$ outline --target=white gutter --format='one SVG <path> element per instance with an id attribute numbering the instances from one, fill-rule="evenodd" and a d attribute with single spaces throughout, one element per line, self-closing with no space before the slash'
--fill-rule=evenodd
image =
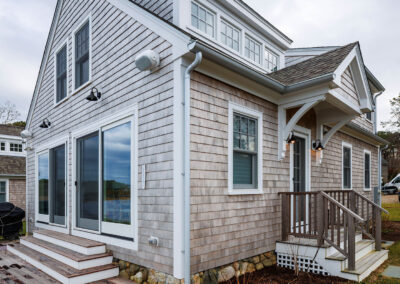
<path id="1" fill-rule="evenodd" d="M 185 71 L 184 76 L 184 127 L 183 131 L 184 143 L 184 187 L 183 185 L 184 205 L 184 273 L 185 283 L 191 283 L 190 271 L 191 265 L 191 254 L 190 250 L 191 250 L 190 242 L 191 238 L 190 231 L 191 230 L 190 225 L 190 158 L 190 77 L 191 73 L 200 63 L 202 59 L 202 52 L 198 51 L 196 54 L 195 60 L 189 65 Z"/>

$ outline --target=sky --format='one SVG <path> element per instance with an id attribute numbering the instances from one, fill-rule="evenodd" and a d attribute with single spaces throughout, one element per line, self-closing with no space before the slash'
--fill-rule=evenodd
<path id="1" fill-rule="evenodd" d="M 356 41 L 360 42 L 365 64 L 385 87 L 386 91 L 378 100 L 378 121 L 384 121 L 390 119 L 390 109 L 389 100 L 400 92 L 400 54 L 398 46 L 400 46 L 400 18 L 397 14 L 400 10 L 400 1 L 395 0 L 244 0 L 271 23 L 293 40 L 293 47 L 306 47 L 317 46 L 342 45 Z M 34 89 L 43 53 L 55 6 L 57 0 L 0 0 L 0 102 L 9 101 L 16 105 L 21 114 L 21 119 L 25 119 L 27 114 Z"/>

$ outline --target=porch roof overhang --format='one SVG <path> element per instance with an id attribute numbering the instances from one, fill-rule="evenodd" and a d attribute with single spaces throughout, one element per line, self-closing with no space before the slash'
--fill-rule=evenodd
<path id="1" fill-rule="evenodd" d="M 390 142 L 371 132 L 352 122 L 350 122 L 341 128 L 341 131 L 355 137 L 360 138 L 369 143 L 378 146 L 382 146 L 390 144 Z"/>

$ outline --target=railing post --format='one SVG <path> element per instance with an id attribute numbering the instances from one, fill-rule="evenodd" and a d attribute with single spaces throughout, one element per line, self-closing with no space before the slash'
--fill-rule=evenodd
<path id="1" fill-rule="evenodd" d="M 376 251 L 380 251 L 381 249 L 381 211 L 374 207 L 373 210 L 374 217 L 375 221 L 374 223 L 375 229 L 375 249 Z"/>
<path id="2" fill-rule="evenodd" d="M 356 200 L 354 191 L 350 191 L 349 194 L 349 204 L 350 208 L 349 209 L 354 212 L 357 213 L 356 210 Z"/>
<path id="3" fill-rule="evenodd" d="M 351 270 L 355 270 L 355 228 L 354 219 L 351 215 L 347 213 L 348 221 L 348 269 Z"/>
<path id="4" fill-rule="evenodd" d="M 317 200 L 317 204 L 316 204 L 318 212 L 317 217 L 317 221 L 318 241 L 318 246 L 322 246 L 324 242 L 324 227 L 325 227 L 324 223 L 325 219 L 324 212 L 325 212 L 324 203 L 323 197 L 321 193 L 318 193 Z"/>
<path id="5" fill-rule="evenodd" d="M 290 212 L 288 212 L 289 205 L 288 202 L 288 195 L 284 193 L 281 196 L 281 201 L 282 209 L 281 213 L 282 219 L 282 241 L 287 241 L 288 239 L 288 227 L 290 223 L 290 219 L 289 221 L 290 216 Z"/>

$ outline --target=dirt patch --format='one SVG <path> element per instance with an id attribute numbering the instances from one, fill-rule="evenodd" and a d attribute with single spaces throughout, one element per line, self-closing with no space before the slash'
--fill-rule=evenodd
<path id="1" fill-rule="evenodd" d="M 390 221 L 383 221 L 382 224 L 382 240 L 395 241 L 395 242 L 400 241 L 400 222 Z"/>
<path id="2" fill-rule="evenodd" d="M 278 284 L 282 283 L 299 284 L 306 284 L 310 283 L 317 284 L 339 284 L 349 283 L 348 281 L 338 277 L 325 276 L 317 275 L 310 273 L 300 272 L 298 276 L 296 276 L 293 270 L 279 267 L 275 266 L 270 266 L 272 267 L 265 268 L 259 271 L 254 272 L 249 275 L 245 275 L 238 278 L 231 279 L 231 280 L 223 283 L 228 284 L 258 284 L 262 283 L 269 284 Z"/>
<path id="3" fill-rule="evenodd" d="M 383 205 L 384 204 L 388 204 L 399 203 L 399 197 L 396 193 L 395 195 L 383 195 L 381 196 L 382 200 Z"/>

